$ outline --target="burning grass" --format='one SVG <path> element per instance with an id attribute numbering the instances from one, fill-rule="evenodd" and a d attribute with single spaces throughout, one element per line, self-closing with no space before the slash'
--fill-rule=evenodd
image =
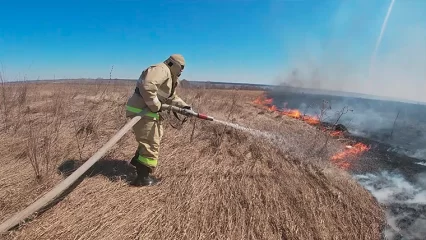
<path id="1" fill-rule="evenodd" d="M 166 122 L 159 167 L 155 174 L 163 180 L 159 186 L 148 188 L 130 188 L 126 182 L 134 176 L 134 169 L 126 163 L 133 155 L 136 145 L 132 133 L 128 133 L 88 174 L 79 186 L 60 202 L 27 224 L 4 237 L 10 239 L 207 239 L 380 239 L 384 216 L 375 199 L 344 172 L 334 167 L 329 159 L 343 149 L 345 144 L 333 139 L 327 140 L 329 135 L 303 122 L 282 115 L 278 118 L 275 112 L 263 114 L 251 103 L 261 92 L 251 91 L 234 92 L 226 90 L 181 89 L 181 95 L 199 111 L 215 117 L 280 136 L 278 143 L 267 139 L 215 123 L 192 119 L 179 129 L 174 129 Z M 4 220 L 26 206 L 61 180 L 60 172 L 64 176 L 88 158 L 108 140 L 127 121 L 124 117 L 124 107 L 127 97 L 133 90 L 133 84 L 61 84 L 28 84 L 27 100 L 20 106 L 13 106 L 7 121 L 2 123 L 1 143 L 2 163 L 0 167 L 0 221 Z M 34 169 L 30 164 L 32 149 L 26 146 L 31 142 L 38 150 L 37 154 L 40 165 L 39 177 L 35 178 Z M 18 123 L 16 117 L 23 108 L 29 120 Z M 30 140 L 40 135 L 56 141 Z M 38 131 L 29 136 L 30 126 Z M 54 98 L 56 92 L 63 92 L 58 100 Z M 62 111 L 56 111 L 55 104 L 61 104 Z M 166 121 L 173 121 L 172 117 L 166 116 Z M 54 123 L 53 118 L 62 120 Z"/>
<path id="2" fill-rule="evenodd" d="M 353 146 L 348 145 L 345 150 L 334 155 L 331 159 L 334 162 L 339 166 L 345 169 L 347 169 L 350 167 L 350 163 L 347 159 L 351 158 L 355 158 L 362 153 L 370 149 L 369 148 L 369 147 L 362 143 L 357 143 Z"/>
<path id="3" fill-rule="evenodd" d="M 310 125 L 316 126 L 320 131 L 327 132 L 330 136 L 335 137 L 344 137 L 344 132 L 337 127 L 337 122 L 333 125 L 327 124 L 323 124 L 322 119 L 325 111 L 324 106 L 319 116 L 310 116 L 302 113 L 297 109 L 289 109 L 285 108 L 280 110 L 273 103 L 273 99 L 267 98 L 263 95 L 256 97 L 253 103 L 258 106 L 268 110 L 268 111 L 280 114 L 296 119 L 303 121 Z M 345 151 L 343 150 L 330 157 L 330 160 L 338 166 L 345 170 L 349 169 L 351 165 L 350 161 L 355 159 L 361 155 L 361 154 L 370 149 L 370 147 L 362 143 L 358 142 L 351 145 L 346 145 Z M 346 109 L 342 109 L 341 114 L 348 110 Z M 326 145 L 328 142 L 328 137 L 326 140 Z"/>

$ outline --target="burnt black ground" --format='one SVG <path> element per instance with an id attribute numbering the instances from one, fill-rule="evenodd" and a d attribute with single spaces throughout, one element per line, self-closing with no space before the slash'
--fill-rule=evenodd
<path id="1" fill-rule="evenodd" d="M 371 149 L 358 158 L 353 160 L 349 171 L 359 183 L 372 193 L 384 207 L 388 215 L 388 227 L 384 233 L 387 239 L 426 239 L 426 105 L 392 101 L 371 99 L 351 96 L 339 96 L 305 92 L 304 90 L 291 88 L 268 91 L 268 97 L 273 98 L 273 104 L 279 109 L 299 109 L 303 114 L 320 116 L 321 110 L 326 112 L 321 118 L 325 123 L 334 124 L 339 116 L 339 111 L 346 108 L 351 110 L 341 116 L 338 123 L 342 124 L 349 130 L 345 137 L 367 144 Z"/>
<path id="2" fill-rule="evenodd" d="M 350 96 L 337 96 L 322 94 L 313 94 L 307 93 L 299 89 L 292 89 L 288 90 L 275 90 L 268 92 L 268 96 L 274 99 L 274 103 L 279 109 L 284 107 L 284 103 L 289 108 L 299 109 L 303 113 L 310 115 L 319 115 L 322 107 L 326 105 L 326 110 L 322 120 L 334 123 L 337 119 L 337 114 L 345 107 L 352 110 L 341 116 L 339 122 L 346 126 L 350 131 L 353 134 L 389 144 L 397 150 L 403 152 L 416 158 L 426 158 L 426 105 L 392 101 L 370 99 Z M 324 101 L 328 102 L 324 105 Z"/>

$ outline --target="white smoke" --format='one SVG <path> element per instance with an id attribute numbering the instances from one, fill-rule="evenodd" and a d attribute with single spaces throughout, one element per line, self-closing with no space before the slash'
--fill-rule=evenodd
<path id="1" fill-rule="evenodd" d="M 388 227 L 384 232 L 386 239 L 394 239 L 398 236 L 403 236 L 403 239 L 426 239 L 426 213 L 416 213 L 416 211 L 422 211 L 422 206 L 425 210 L 426 200 L 426 173 L 419 174 L 415 177 L 414 182 L 409 182 L 401 174 L 384 171 L 376 174 L 369 174 L 355 175 L 354 177 L 381 203 L 388 207 L 386 214 Z M 399 204 L 404 207 L 410 208 L 410 211 L 397 211 L 391 208 L 393 204 Z M 403 229 L 399 226 L 401 223 L 412 222 L 411 224 Z M 398 205 L 394 208 L 400 208 Z M 416 214 L 420 216 L 412 216 Z"/>
<path id="2" fill-rule="evenodd" d="M 426 160 L 426 149 L 418 149 L 414 150 L 403 150 L 397 151 L 400 153 L 410 157 L 422 160 Z M 426 162 L 416 162 L 416 164 L 422 165 L 426 166 Z M 422 140 L 424 140 L 423 138 Z"/>
<path id="3" fill-rule="evenodd" d="M 412 153 L 412 157 L 420 159 L 426 160 L 426 149 L 422 149 L 415 151 L 413 155 Z M 425 165 L 426 163 L 419 163 Z"/>
<path id="4" fill-rule="evenodd" d="M 389 203 L 409 203 L 426 204 L 426 187 L 425 182 L 419 175 L 418 179 L 416 186 L 406 180 L 402 175 L 398 174 L 393 174 L 386 171 L 382 172 L 377 174 L 372 174 L 356 175 L 355 178 L 368 190 L 373 194 L 380 203 L 388 204 Z M 426 177 L 424 173 L 423 178 Z"/>
<path id="5" fill-rule="evenodd" d="M 280 70 L 277 82 L 290 84 L 296 87 L 315 88 L 348 92 L 354 92 L 397 99 L 426 102 L 426 96 L 423 91 L 426 87 L 426 69 L 423 65 L 426 61 L 426 23 L 423 17 L 426 13 L 426 1 L 342 1 L 328 22 L 321 22 L 321 27 L 328 27 L 327 38 L 319 38 L 314 35 L 306 34 L 293 44 L 289 53 L 289 63 Z M 294 77 L 293 72 L 297 72 L 297 78 Z M 290 43 L 286 42 L 286 47 Z"/>

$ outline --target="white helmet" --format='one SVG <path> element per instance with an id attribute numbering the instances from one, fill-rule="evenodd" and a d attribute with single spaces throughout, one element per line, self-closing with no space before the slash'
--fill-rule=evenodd
<path id="1" fill-rule="evenodd" d="M 185 61 L 184 57 L 180 54 L 172 54 L 168 59 L 163 62 L 169 67 L 170 71 L 171 69 L 172 76 L 176 77 L 176 78 L 180 76 L 185 66 Z"/>

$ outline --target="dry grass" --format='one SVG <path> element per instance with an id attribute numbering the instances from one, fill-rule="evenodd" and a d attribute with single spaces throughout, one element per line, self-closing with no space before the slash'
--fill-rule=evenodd
<path id="1" fill-rule="evenodd" d="M 135 175 L 134 169 L 127 164 L 134 152 L 136 146 L 133 135 L 130 131 L 105 157 L 93 167 L 83 182 L 59 203 L 25 225 L 5 236 L 8 239 L 380 239 L 384 215 L 374 198 L 345 173 L 329 164 L 329 156 L 340 150 L 343 144 L 333 139 L 329 140 L 326 151 L 319 152 L 327 135 L 302 122 L 282 116 L 277 116 L 254 107 L 250 102 L 262 93 L 255 91 L 244 91 L 238 92 L 223 90 L 181 89 L 181 95 L 198 110 L 223 120 L 228 120 L 252 128 L 272 132 L 281 136 L 277 142 L 271 142 L 244 132 L 210 122 L 192 119 L 179 129 L 174 129 L 165 122 L 165 134 L 161 150 L 160 165 L 155 174 L 163 179 L 159 186 L 148 188 L 131 188 L 125 183 Z M 0 170 L 0 221 L 4 221 L 18 210 L 22 209 L 61 180 L 58 170 L 64 175 L 87 159 L 125 124 L 124 108 L 127 97 L 133 92 L 133 84 L 80 84 L 62 83 L 58 84 L 25 84 L 25 101 L 7 101 L 8 113 L 1 125 L 0 151 L 2 156 Z M 22 85 L 6 85 L 13 92 L 23 92 Z M 37 175 L 32 164 L 38 162 L 39 169 Z"/>

